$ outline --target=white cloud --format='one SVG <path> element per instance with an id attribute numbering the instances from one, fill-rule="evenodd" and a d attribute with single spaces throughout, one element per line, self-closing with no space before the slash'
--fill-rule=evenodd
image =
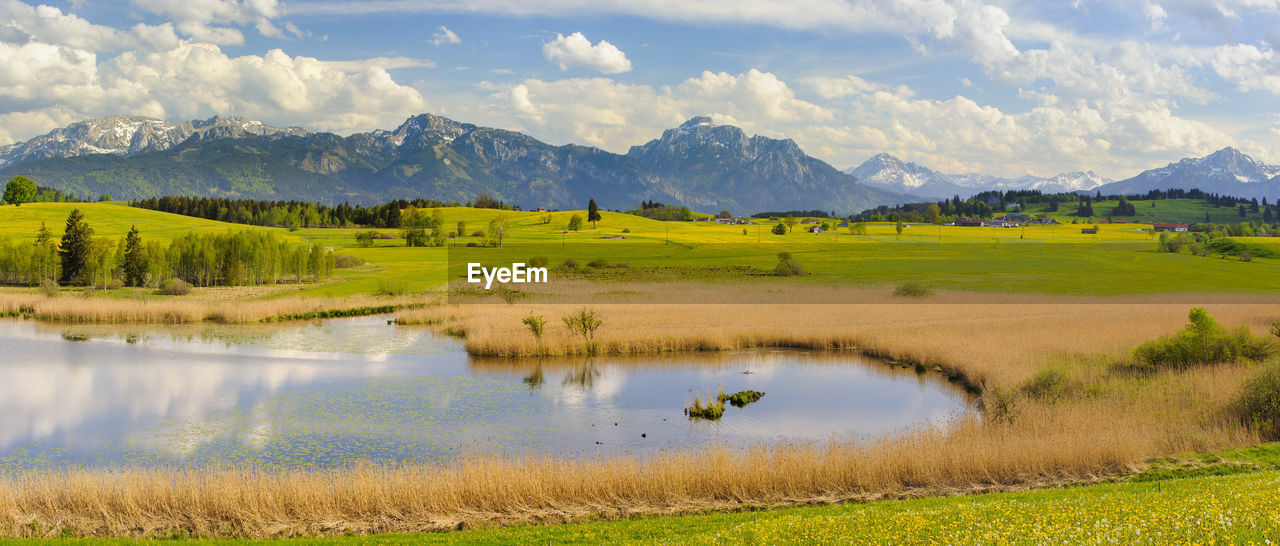
<path id="1" fill-rule="evenodd" d="M 708 71 L 674 86 L 655 87 L 623 83 L 605 77 L 564 79 L 555 81 L 528 79 L 514 85 L 497 87 L 495 111 L 487 115 L 490 119 L 515 121 L 520 128 L 556 143 L 573 142 L 592 145 L 619 152 L 657 137 L 661 132 L 697 115 L 709 115 L 718 122 L 735 124 L 749 131 L 785 137 L 782 127 L 831 120 L 835 114 L 818 105 L 799 99 L 787 85 L 771 73 L 750 70 L 741 74 L 715 73 Z"/>
<path id="2" fill-rule="evenodd" d="M 437 28 L 436 32 L 434 32 L 430 41 L 433 45 L 456 44 L 460 44 L 462 39 L 453 31 L 442 25 Z"/>
<path id="3" fill-rule="evenodd" d="M 1280 59 L 1275 50 L 1265 46 L 1261 48 L 1248 44 L 1221 45 L 1215 49 L 1213 58 L 1210 64 L 1219 76 L 1235 85 L 1240 91 L 1265 90 L 1275 94 L 1280 94 Z"/>
<path id="4" fill-rule="evenodd" d="M 179 32 L 196 40 L 223 45 L 238 45 L 243 43 L 244 37 L 240 31 L 224 25 L 251 25 L 262 35 L 272 37 L 283 37 L 283 32 L 272 21 L 284 15 L 284 5 L 276 0 L 131 0 L 140 8 L 171 19 Z M 289 29 L 294 35 L 300 35 L 301 31 L 290 24 Z"/>
<path id="5" fill-rule="evenodd" d="M 622 51 L 609 42 L 602 40 L 593 45 L 582 33 L 576 32 L 567 37 L 558 33 L 554 40 L 543 44 L 543 55 L 549 61 L 557 64 L 563 72 L 573 68 L 582 68 L 609 74 L 631 71 L 631 63 Z"/>

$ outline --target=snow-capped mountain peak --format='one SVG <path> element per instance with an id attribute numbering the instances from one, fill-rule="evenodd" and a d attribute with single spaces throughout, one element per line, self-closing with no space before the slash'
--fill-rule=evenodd
<path id="1" fill-rule="evenodd" d="M 846 170 L 846 172 L 871 185 L 919 196 L 923 198 L 947 198 L 955 195 L 966 196 L 993 190 L 1036 190 L 1049 193 L 1090 190 L 1111 181 L 1090 171 L 1065 173 L 1046 178 L 1029 175 L 1017 178 L 1006 178 L 978 173 L 958 174 L 945 174 L 911 162 L 905 162 L 887 153 L 879 153 L 857 167 Z"/>

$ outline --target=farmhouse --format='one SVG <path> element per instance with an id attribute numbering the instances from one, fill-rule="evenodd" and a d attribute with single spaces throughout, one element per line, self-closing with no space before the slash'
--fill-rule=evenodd
<path id="1" fill-rule="evenodd" d="M 820 222 L 819 220 L 811 218 L 808 218 L 801 220 L 800 224 L 819 224 Z"/>
<path id="2" fill-rule="evenodd" d="M 1009 222 L 1021 223 L 1030 222 L 1031 218 L 1031 214 L 1007 214 L 1001 218 L 1006 221 Z"/>
<path id="3" fill-rule="evenodd" d="M 819 233 L 823 233 L 824 232 L 824 228 L 823 227 L 819 225 L 820 226 L 813 226 L 809 228 L 809 232 L 817 234 Z"/>
<path id="4" fill-rule="evenodd" d="M 1155 232 L 1187 232 L 1189 228 L 1188 224 L 1157 223 L 1156 223 L 1152 225 Z"/>
<path id="5" fill-rule="evenodd" d="M 984 225 L 984 221 L 980 219 L 974 218 L 958 218 L 955 222 L 955 226 L 972 227 L 981 227 Z"/>

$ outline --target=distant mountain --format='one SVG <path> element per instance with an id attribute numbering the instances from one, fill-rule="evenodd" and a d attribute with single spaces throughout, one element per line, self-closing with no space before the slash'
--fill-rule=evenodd
<path id="1" fill-rule="evenodd" d="M 925 199 L 940 199 L 955 196 L 967 197 L 984 191 L 1037 190 L 1046 193 L 1053 193 L 1090 190 L 1111 181 L 1095 174 L 1091 171 L 1066 173 L 1047 178 L 1028 175 L 1017 178 L 1006 178 L 976 173 L 966 174 L 944 174 L 912 162 L 904 162 L 886 152 L 874 156 L 858 166 L 844 171 L 869 185 L 896 192 L 906 193 Z"/>
<path id="2" fill-rule="evenodd" d="M 1201 158 L 1186 158 L 1161 168 L 1144 171 L 1131 178 L 1097 188 L 1105 194 L 1144 194 L 1153 189 L 1164 190 L 1173 188 L 1188 189 L 1197 188 L 1207 192 L 1240 197 L 1280 199 L 1280 167 L 1260 162 L 1232 147 L 1227 147 Z"/>
<path id="3" fill-rule="evenodd" d="M 661 189 L 679 201 L 704 210 L 726 209 L 742 212 L 802 208 L 818 208 L 827 210 L 854 211 L 885 204 L 901 203 L 910 200 L 910 196 L 870 187 L 824 162 L 805 154 L 793 140 L 750 136 L 736 126 L 713 124 L 709 117 L 694 117 L 677 128 L 664 131 L 662 137 L 630 149 L 626 155 L 661 180 Z"/>
<path id="4" fill-rule="evenodd" d="M 631 208 L 648 199 L 713 212 L 726 207 L 742 214 L 766 209 L 817 208 L 848 212 L 911 200 L 909 196 L 871 187 L 804 153 L 794 142 L 747 135 L 735 126 L 715 126 L 706 118 L 696 118 L 623 155 L 578 145 L 552 146 L 522 133 L 472 125 L 425 113 L 408 119 L 395 130 L 353 134 L 346 137 L 297 129 L 279 129 L 251 120 L 224 118 L 178 124 L 129 116 L 85 121 L 1 150 L 0 176 L 26 175 L 45 185 L 85 197 L 107 193 L 120 200 L 171 194 L 364 203 L 419 197 L 465 202 L 484 192 L 511 204 L 579 209 L 592 197 L 604 208 Z"/>
<path id="5" fill-rule="evenodd" d="M 147 152 L 166 150 L 193 137 L 205 140 L 221 138 L 242 138 L 248 136 L 305 136 L 311 132 L 297 128 L 281 129 L 256 121 L 238 117 L 219 117 L 174 124 L 155 119 L 132 116 L 113 116 L 78 122 L 21 143 L 0 148 L 0 167 L 37 159 L 75 157 L 95 154 L 134 155 Z"/>

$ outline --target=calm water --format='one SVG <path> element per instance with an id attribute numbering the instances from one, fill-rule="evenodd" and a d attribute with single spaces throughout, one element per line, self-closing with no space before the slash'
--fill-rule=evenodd
<path id="1" fill-rule="evenodd" d="M 466 357 L 458 343 L 426 333 L 422 328 L 389 326 L 382 317 L 282 326 L 153 328 L 131 331 L 113 327 L 54 326 L 0 320 L 0 469 L 68 465 L 247 463 L 253 464 L 326 466 L 361 461 L 439 460 L 469 452 L 577 454 L 648 453 L 674 448 L 873 437 L 923 423 L 944 423 L 971 410 L 971 403 L 961 391 L 934 376 L 893 369 L 853 353 L 812 353 L 797 351 L 758 351 L 708 355 L 532 361 L 482 360 Z M 730 393 L 749 388 L 767 393 L 762 400 L 743 409 L 728 407 L 721 422 L 690 421 L 681 412 L 697 393 L 705 397 L 721 388 Z"/>

